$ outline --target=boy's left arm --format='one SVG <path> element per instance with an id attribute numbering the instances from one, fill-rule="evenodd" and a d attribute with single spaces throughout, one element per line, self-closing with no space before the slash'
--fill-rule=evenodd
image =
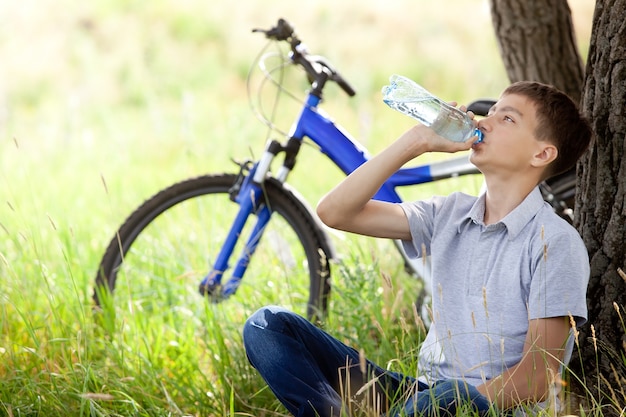
<path id="1" fill-rule="evenodd" d="M 560 382 L 556 378 L 559 374 L 559 369 L 564 357 L 565 347 L 570 329 L 569 317 L 553 317 L 555 318 L 534 319 L 529 321 L 529 329 L 526 336 L 523 356 L 519 363 L 496 377 L 477 387 L 478 391 L 501 409 L 506 409 L 529 402 L 539 402 L 546 399 L 551 384 Z"/>

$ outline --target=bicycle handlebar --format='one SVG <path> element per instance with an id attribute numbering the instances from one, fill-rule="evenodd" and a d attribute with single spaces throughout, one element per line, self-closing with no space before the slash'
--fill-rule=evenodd
<path id="1" fill-rule="evenodd" d="M 278 41 L 286 41 L 290 46 L 291 50 L 290 59 L 295 63 L 301 66 L 307 74 L 313 88 L 312 93 L 320 97 L 326 81 L 330 80 L 336 82 L 344 92 L 350 96 L 354 96 L 356 92 L 331 64 L 325 58 L 318 56 L 310 55 L 301 41 L 295 34 L 294 28 L 284 19 L 280 18 L 275 26 L 267 30 L 261 29 L 253 29 L 252 33 L 264 33 L 266 38 Z"/>
<path id="2" fill-rule="evenodd" d="M 320 97 L 325 84 L 328 80 L 336 82 L 341 88 L 345 92 L 350 96 L 354 96 L 356 92 L 349 84 L 339 73 L 324 57 L 316 55 L 310 55 L 302 42 L 296 35 L 293 26 L 283 18 L 279 18 L 276 25 L 269 29 L 260 29 L 256 28 L 251 31 L 254 33 L 261 33 L 265 34 L 266 38 L 277 41 L 286 41 L 290 46 L 291 52 L 290 57 L 291 61 L 300 66 L 305 70 L 313 88 L 312 93 Z M 472 111 L 479 116 L 486 116 L 489 110 L 495 101 L 488 99 L 474 101 L 468 106 L 468 110 Z"/>

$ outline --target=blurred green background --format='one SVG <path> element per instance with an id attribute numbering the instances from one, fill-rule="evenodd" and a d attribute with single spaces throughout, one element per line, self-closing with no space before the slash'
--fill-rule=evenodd
<path id="1" fill-rule="evenodd" d="M 102 218 L 118 223 L 119 217 L 137 204 L 136 192 L 145 197 L 176 179 L 231 167 L 227 157 L 249 155 L 249 148 L 258 151 L 264 142 L 263 127 L 249 111 L 244 80 L 255 55 L 265 43 L 262 35 L 250 33 L 253 27 L 269 28 L 279 16 L 289 19 L 312 52 L 327 56 L 357 91 L 357 97 L 349 98 L 331 87 L 324 108 L 375 153 L 412 123 L 381 104 L 380 90 L 391 73 L 400 73 L 413 78 L 444 99 L 465 103 L 479 97 L 496 97 L 507 82 L 494 37 L 486 0 L 448 0 L 442 3 L 401 0 L 386 2 L 375 0 L 334 2 L 329 0 L 301 2 L 243 0 L 233 3 L 224 1 L 98 0 L 86 2 L 67 0 L 25 0 L 0 4 L 0 191 L 15 211 L 2 206 L 0 220 L 18 212 L 23 216 L 47 217 L 85 232 L 85 245 L 94 245 L 102 234 Z M 589 0 L 571 0 L 582 54 L 586 55 L 593 6 Z M 101 180 L 110 188 L 107 196 Z M 85 218 L 74 214 L 90 212 Z"/>
<path id="2" fill-rule="evenodd" d="M 142 340 L 135 341 L 121 330 L 112 337 L 102 337 L 91 324 L 90 307 L 93 276 L 106 244 L 126 216 L 146 198 L 173 182 L 204 173 L 235 170 L 230 157 L 241 158 L 261 153 L 268 131 L 251 111 L 245 83 L 250 66 L 266 41 L 251 28 L 270 28 L 280 16 L 290 21 L 311 52 L 326 56 L 358 92 L 350 99 L 337 88 L 329 88 L 322 107 L 375 154 L 413 123 L 390 109 L 381 102 L 380 90 L 392 73 L 407 75 L 444 99 L 466 103 L 476 98 L 495 97 L 508 84 L 493 34 L 487 0 L 308 1 L 92 0 L 22 0 L 0 2 L 0 313 L 0 415 L 109 415 L 101 402 L 115 399 L 110 415 L 232 414 L 236 397 L 258 391 L 269 399 L 247 409 L 257 409 L 273 399 L 249 370 L 232 367 L 214 340 L 229 338 L 184 317 L 171 317 L 172 322 L 149 324 Z M 344 290 L 340 308 L 362 312 L 336 326 L 335 331 L 371 338 L 371 322 L 382 312 L 375 297 L 395 299 L 378 283 L 370 294 L 359 286 L 365 281 L 353 280 Z M 342 175 L 311 150 L 305 150 L 290 181 L 313 205 Z M 347 276 L 379 276 L 367 266 L 377 260 L 380 248 L 371 244 L 342 247 L 356 261 L 342 272 Z M 591 0 L 570 0 L 582 55 L 586 57 L 593 7 Z M 408 339 L 408 349 L 396 344 L 379 355 L 388 358 L 416 347 Z M 234 339 L 236 363 L 245 368 L 238 341 Z M 185 361 L 185 373 L 171 354 L 174 349 Z M 480 186 L 479 178 L 468 182 L 474 191 Z M 438 191 L 420 187 L 418 196 Z M 89 396 L 95 391 L 111 397 Z M 207 350 L 214 361 L 202 357 Z M 228 387 L 238 386 L 237 396 Z M 397 257 L 384 262 L 397 263 Z"/>

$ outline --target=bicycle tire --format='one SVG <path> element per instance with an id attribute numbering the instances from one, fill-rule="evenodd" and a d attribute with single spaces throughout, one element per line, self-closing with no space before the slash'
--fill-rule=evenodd
<path id="1" fill-rule="evenodd" d="M 168 281 L 176 281 L 187 275 L 196 277 L 191 284 L 195 290 L 193 296 L 199 298 L 198 284 L 213 262 L 204 262 L 197 270 L 186 265 L 180 272 L 170 266 L 158 268 L 156 264 L 164 263 L 163 257 L 185 257 L 190 255 L 182 252 L 183 247 L 186 251 L 206 252 L 204 244 L 218 248 L 222 243 L 209 243 L 222 237 L 222 230 L 217 230 L 219 226 L 230 227 L 231 222 L 223 221 L 222 216 L 235 216 L 238 206 L 230 199 L 229 190 L 236 181 L 237 174 L 218 174 L 197 177 L 171 185 L 148 199 L 127 218 L 110 242 L 99 264 L 95 280 L 94 301 L 97 306 L 101 305 L 102 290 L 106 290 L 113 301 L 113 293 L 119 285 L 120 272 L 125 270 L 126 286 L 135 285 L 132 281 L 143 279 L 149 288 L 147 294 L 143 294 L 141 300 L 150 299 L 150 291 L 161 290 L 158 283 L 144 276 L 173 274 Z M 272 217 L 263 238 L 251 263 L 264 252 L 263 266 L 268 262 L 273 266 L 263 273 L 270 274 L 281 268 L 286 268 L 278 254 L 272 259 L 268 233 L 290 233 L 286 238 L 291 239 L 287 244 L 290 251 L 296 240 L 301 244 L 299 259 L 304 268 L 292 268 L 284 274 L 286 279 L 295 280 L 289 274 L 297 275 L 303 281 L 302 275 L 308 275 L 308 295 L 288 294 L 301 302 L 278 299 L 265 301 L 289 305 L 293 309 L 313 319 L 319 319 L 326 313 L 330 287 L 330 260 L 333 255 L 332 247 L 317 219 L 303 201 L 293 190 L 273 179 L 265 181 L 265 201 L 272 211 Z M 189 224 L 190 229 L 186 230 L 176 222 L 186 222 L 191 214 L 204 217 L 205 224 Z M 285 282 L 274 282 L 271 276 L 263 282 L 254 282 L 250 287 L 268 285 L 270 281 L 277 292 L 285 288 Z M 242 282 L 246 283 L 256 271 L 258 265 L 250 265 Z M 161 220 L 178 209 L 178 218 Z M 267 297 L 259 297 L 255 294 L 247 297 L 259 301 Z M 203 227 L 206 235 L 211 234 L 211 239 L 201 238 Z M 306 297 L 306 307 L 302 307 L 303 302 L 299 297 Z M 180 263 L 178 259 L 168 259 L 176 265 Z M 148 236 L 148 229 L 155 229 L 150 231 L 158 236 Z M 138 296 L 129 295 L 135 304 Z M 232 297 L 239 297 L 242 287 Z M 187 247 L 186 240 L 192 240 L 191 246 Z M 141 247 L 135 249 L 141 239 Z M 287 289 L 284 293 L 288 293 L 294 289 Z M 169 299 L 168 305 L 175 304 Z M 165 282 L 166 287 L 173 282 Z"/>
<path id="2" fill-rule="evenodd" d="M 573 221 L 573 211 L 575 202 L 576 184 L 576 169 L 573 168 L 561 174 L 550 178 L 540 184 L 543 197 L 545 201 L 551 204 L 557 214 L 571 224 Z"/>

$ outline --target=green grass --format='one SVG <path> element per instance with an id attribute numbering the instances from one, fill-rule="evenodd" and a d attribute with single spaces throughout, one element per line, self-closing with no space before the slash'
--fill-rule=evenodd
<path id="1" fill-rule="evenodd" d="M 168 184 L 196 175 L 235 169 L 229 158 L 258 155 L 266 139 L 266 129 L 250 112 L 244 82 L 250 63 L 264 44 L 261 36 L 249 33 L 252 27 L 268 27 L 280 16 L 290 19 L 313 52 L 327 55 L 359 92 L 353 100 L 331 88 L 323 106 L 375 154 L 411 124 L 387 108 L 380 101 L 380 88 L 395 71 L 415 78 L 442 97 L 465 102 L 477 97 L 495 97 L 506 83 L 483 1 L 451 1 L 446 7 L 405 0 L 383 5 L 377 1 L 292 3 L 226 2 L 107 1 L 27 0 L 4 7 L 0 17 L 0 81 L 0 274 L 0 416 L 184 416 L 285 416 L 285 411 L 245 360 L 240 333 L 243 317 L 260 305 L 256 296 L 242 297 L 217 306 L 206 302 L 184 283 L 166 280 L 157 286 L 166 301 L 153 305 L 153 293 L 128 303 L 121 292 L 109 302 L 117 307 L 94 314 L 91 298 L 96 267 L 111 236 L 127 215 L 145 199 Z M 342 261 L 333 269 L 334 286 L 327 329 L 383 365 L 412 374 L 415 368 L 414 355 L 423 334 L 410 306 L 417 283 L 405 274 L 389 243 L 333 233 Z M 312 204 L 342 176 L 312 150 L 306 148 L 290 181 Z M 432 187 L 417 187 L 408 194 L 414 198 L 461 188 L 476 192 L 479 179 L 457 179 Z M 263 300 L 272 300 L 272 287 L 263 287 Z M 311 183 L 310 171 L 320 175 Z"/>

